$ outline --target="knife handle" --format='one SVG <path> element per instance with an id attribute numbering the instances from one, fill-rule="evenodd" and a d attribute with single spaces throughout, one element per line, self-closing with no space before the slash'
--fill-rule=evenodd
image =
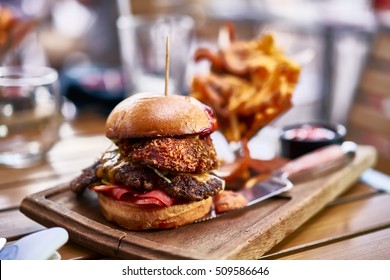
<path id="1" fill-rule="evenodd" d="M 329 173 L 329 172 L 341 167 L 350 162 L 354 157 L 356 153 L 357 147 L 355 143 L 347 141 L 340 145 L 332 145 L 316 150 L 315 151 L 304 155 L 296 159 L 291 161 L 282 167 L 278 172 L 282 176 L 287 178 L 292 181 L 296 181 L 304 179 L 310 179 Z"/>

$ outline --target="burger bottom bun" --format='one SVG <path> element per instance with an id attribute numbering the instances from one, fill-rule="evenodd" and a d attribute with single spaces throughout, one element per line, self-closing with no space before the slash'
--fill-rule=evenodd
<path id="1" fill-rule="evenodd" d="M 115 200 L 101 193 L 98 193 L 98 198 L 101 211 L 107 220 L 115 223 L 124 228 L 131 230 L 165 229 L 172 228 L 176 228 L 193 222 L 200 219 L 210 211 L 212 204 L 212 198 L 210 197 L 204 200 L 181 204 L 173 205 L 169 207 L 160 207 L 136 205 L 132 203 Z"/>

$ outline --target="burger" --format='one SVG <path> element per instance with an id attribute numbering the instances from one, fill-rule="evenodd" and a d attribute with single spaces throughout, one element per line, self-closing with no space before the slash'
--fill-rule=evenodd
<path id="1" fill-rule="evenodd" d="M 70 186 L 73 191 L 80 193 L 87 188 L 96 192 L 100 209 L 106 219 L 130 230 L 142 230 L 180 227 L 200 219 L 211 210 L 213 197 L 224 189 L 224 181 L 211 173 L 218 167 L 218 159 L 210 134 L 219 127 L 211 109 L 193 97 L 174 95 L 167 96 L 154 94 L 138 93 L 120 102 L 112 111 L 106 120 L 105 134 L 116 146 L 107 151 L 91 166 L 83 170 L 80 176 L 71 181 Z"/>

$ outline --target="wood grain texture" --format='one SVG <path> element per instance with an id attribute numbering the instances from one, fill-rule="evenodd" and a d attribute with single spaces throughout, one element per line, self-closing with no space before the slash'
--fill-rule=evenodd
<path id="1" fill-rule="evenodd" d="M 373 93 L 382 95 L 384 97 L 389 97 L 390 95 L 389 91 L 388 90 L 390 87 L 390 81 L 388 77 L 388 73 L 379 70 L 374 68 L 368 68 L 370 69 L 366 69 L 362 78 L 359 88 L 364 91 L 364 94 L 373 94 Z"/>
<path id="2" fill-rule="evenodd" d="M 279 258 L 281 260 L 295 260 L 299 259 L 312 260 L 316 259 L 329 260 L 388 260 L 390 259 L 390 228 L 386 228 L 381 230 L 347 239 L 324 246 L 314 248 Z"/>
<path id="3" fill-rule="evenodd" d="M 9 210 L 5 211 L 0 211 L 0 236 L 5 238 L 9 241 L 15 240 L 23 236 L 23 235 L 31 233 L 40 230 L 44 229 L 45 227 L 30 219 L 23 215 L 17 210 Z"/>
<path id="4" fill-rule="evenodd" d="M 58 251 L 61 256 L 61 259 L 66 260 L 70 260 L 70 259 L 74 260 L 89 259 L 102 259 L 106 257 L 102 255 L 101 255 L 95 251 L 89 249 L 85 247 L 70 241 L 60 248 Z"/>
<path id="5" fill-rule="evenodd" d="M 81 172 L 81 169 L 88 167 L 96 160 L 100 157 L 100 155 L 112 145 L 108 139 L 100 135 L 92 135 L 87 137 L 67 138 L 62 140 L 56 144 L 47 156 L 47 162 L 30 168 L 26 168 L 22 170 L 17 169 L 1 168 L 0 171 L 0 179 L 1 177 L 0 189 L 12 187 L 16 182 L 29 182 L 41 180 L 49 177 L 60 176 L 68 174 L 77 174 Z"/>
<path id="6" fill-rule="evenodd" d="M 343 203 L 330 205 L 311 219 L 295 232 L 289 236 L 279 244 L 266 253 L 267 258 L 276 258 L 280 255 L 286 255 L 291 254 L 295 251 L 302 251 L 311 247 L 340 241 L 348 237 L 352 237 L 358 235 L 380 228 L 390 227 L 390 216 L 386 213 L 390 213 L 390 194 L 377 193 L 367 197 L 362 196 L 358 199 Z"/>
<path id="7" fill-rule="evenodd" d="M 368 108 L 360 104 L 356 104 L 351 110 L 350 115 L 350 126 L 357 127 L 357 129 L 362 129 L 365 131 L 371 131 L 376 132 L 382 135 L 388 139 L 390 139 L 390 118 L 386 117 L 383 113 L 377 111 L 371 108 Z"/>
<path id="8" fill-rule="evenodd" d="M 380 32 L 376 37 L 371 51 L 373 56 L 379 59 L 386 61 L 390 61 L 390 54 L 388 50 L 390 45 L 390 37 L 387 32 Z"/>
<path id="9" fill-rule="evenodd" d="M 10 187 L 1 190 L 0 203 L 0 210 L 15 209 L 19 207 L 22 200 L 27 196 L 52 187 L 54 185 L 58 185 L 62 183 L 69 182 L 77 173 L 61 176 L 47 177 L 41 180 L 35 180 L 31 182 L 21 181 L 10 184 Z"/>
<path id="10" fill-rule="evenodd" d="M 80 174 L 81 170 L 91 165 L 105 150 L 111 146 L 111 142 L 103 136 L 99 135 L 92 135 L 87 137 L 72 137 L 64 139 L 55 146 L 50 152 L 48 156 L 48 162 L 43 164 L 21 170 L 17 169 L 0 168 L 0 188 L 1 192 L 0 199 L 0 210 L 4 210 L 14 208 L 19 206 L 23 198 L 29 195 L 69 181 Z"/>
<path id="11" fill-rule="evenodd" d="M 83 196 L 79 197 L 72 193 L 66 184 L 29 196 L 22 201 L 21 211 L 33 219 L 47 226 L 59 225 L 66 228 L 69 232 L 72 240 L 100 253 L 117 258 L 180 259 L 253 259 L 258 258 L 298 228 L 331 201 L 347 190 L 350 186 L 356 182 L 363 171 L 374 164 L 376 156 L 375 150 L 368 146 L 360 146 L 356 157 L 352 163 L 334 173 L 295 186 L 288 194 L 288 198 L 275 198 L 247 208 L 233 212 L 217 219 L 201 223 L 188 225 L 178 229 L 143 232 L 127 231 L 117 227 L 108 222 L 101 216 L 94 192 L 86 192 Z"/>

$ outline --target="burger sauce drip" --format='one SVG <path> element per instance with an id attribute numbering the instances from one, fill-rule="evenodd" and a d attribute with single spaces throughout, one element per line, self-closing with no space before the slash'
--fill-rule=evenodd
<path id="1" fill-rule="evenodd" d="M 213 110 L 209 107 L 205 105 L 203 105 L 203 108 L 210 122 L 210 127 L 202 129 L 199 134 L 202 135 L 210 134 L 212 132 L 218 129 L 219 127 L 218 123 L 214 115 L 214 114 Z"/>

